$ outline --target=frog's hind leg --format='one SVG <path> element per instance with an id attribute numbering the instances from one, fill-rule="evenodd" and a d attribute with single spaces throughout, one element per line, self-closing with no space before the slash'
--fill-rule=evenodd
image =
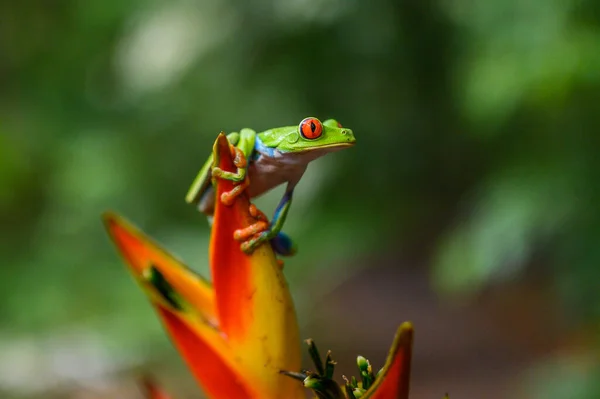
<path id="1" fill-rule="evenodd" d="M 185 200 L 191 204 L 195 204 L 200 212 L 207 214 L 214 212 L 214 198 L 209 198 L 211 195 L 214 197 L 214 189 L 211 183 L 212 181 L 212 169 L 214 165 L 214 156 L 212 152 L 200 170 L 188 191 Z M 227 139 L 232 147 L 237 145 L 240 141 L 240 133 L 234 132 L 227 135 Z"/>
<path id="2" fill-rule="evenodd" d="M 268 219 L 264 213 L 257 208 L 255 204 L 251 204 L 249 210 L 250 215 L 258 221 L 245 228 L 236 230 L 234 233 L 234 240 L 243 241 L 255 239 L 263 233 L 268 231 L 270 226 Z M 292 256 L 296 254 L 297 248 L 295 244 L 288 235 L 280 231 L 269 241 L 275 253 L 282 256 Z"/>
<path id="3" fill-rule="evenodd" d="M 242 251 L 248 254 L 252 253 L 262 242 L 275 240 L 276 248 L 282 252 L 292 255 L 295 253 L 295 246 L 285 234 L 280 234 L 288 212 L 292 202 L 293 193 L 295 182 L 290 182 L 287 189 L 278 206 L 271 222 L 267 229 L 245 240 L 241 245 Z"/>
<path id="4" fill-rule="evenodd" d="M 267 222 L 258 222 L 248 227 L 246 231 L 248 236 L 247 240 L 242 245 L 242 249 L 246 252 L 250 252 L 249 247 L 252 250 L 264 241 L 265 234 L 268 234 L 269 226 Z M 282 256 L 294 256 L 297 252 L 297 247 L 294 241 L 286 234 L 280 231 L 281 232 L 276 233 L 273 238 L 269 239 L 272 248 L 275 253 Z M 245 238 L 239 233 L 243 230 L 238 230 L 234 237 L 236 240 L 241 241 Z M 250 235 L 251 232 L 255 234 Z"/>
<path id="5" fill-rule="evenodd" d="M 250 204 L 249 209 L 250 216 L 257 220 L 256 222 L 244 228 L 238 229 L 234 231 L 234 239 L 240 241 L 244 241 L 269 229 L 269 222 L 265 214 L 257 208 L 255 204 Z"/>

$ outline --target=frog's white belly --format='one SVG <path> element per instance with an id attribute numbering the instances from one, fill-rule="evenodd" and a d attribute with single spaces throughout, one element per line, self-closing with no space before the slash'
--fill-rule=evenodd
<path id="1" fill-rule="evenodd" d="M 295 185 L 299 181 L 306 169 L 307 165 L 303 162 L 298 162 L 290 161 L 289 156 L 281 157 L 268 157 L 261 155 L 250 164 L 248 170 L 250 182 L 249 193 L 251 197 L 256 197 L 284 183 L 290 182 Z"/>

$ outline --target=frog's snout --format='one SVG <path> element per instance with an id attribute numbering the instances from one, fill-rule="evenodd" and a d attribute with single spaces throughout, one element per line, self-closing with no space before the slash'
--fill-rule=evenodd
<path id="1" fill-rule="evenodd" d="M 357 141 L 356 140 L 353 133 L 351 129 L 343 128 L 345 129 L 342 129 L 341 133 L 346 140 L 346 142 L 350 144 L 353 144 Z"/>

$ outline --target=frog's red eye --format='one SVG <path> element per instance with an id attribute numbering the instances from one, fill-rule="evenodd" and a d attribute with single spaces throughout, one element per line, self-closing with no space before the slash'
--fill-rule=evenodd
<path id="1" fill-rule="evenodd" d="M 343 127 L 341 123 L 339 122 L 337 122 L 337 124 L 338 128 L 342 128 Z"/>
<path id="2" fill-rule="evenodd" d="M 322 134 L 322 125 L 320 121 L 315 118 L 310 117 L 305 119 L 300 123 L 299 130 L 303 137 L 307 139 L 312 140 L 319 138 Z"/>

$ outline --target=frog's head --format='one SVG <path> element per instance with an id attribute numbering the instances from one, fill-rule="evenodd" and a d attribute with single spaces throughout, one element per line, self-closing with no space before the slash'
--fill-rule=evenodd
<path id="1" fill-rule="evenodd" d="M 319 155 L 349 147 L 355 144 L 356 140 L 351 129 L 345 128 L 337 121 L 333 119 L 329 119 L 323 122 L 314 117 L 307 117 L 300 122 L 298 126 L 290 126 L 272 129 L 261 134 L 261 141 L 268 147 L 273 148 L 283 153 L 302 153 L 313 152 Z"/>

